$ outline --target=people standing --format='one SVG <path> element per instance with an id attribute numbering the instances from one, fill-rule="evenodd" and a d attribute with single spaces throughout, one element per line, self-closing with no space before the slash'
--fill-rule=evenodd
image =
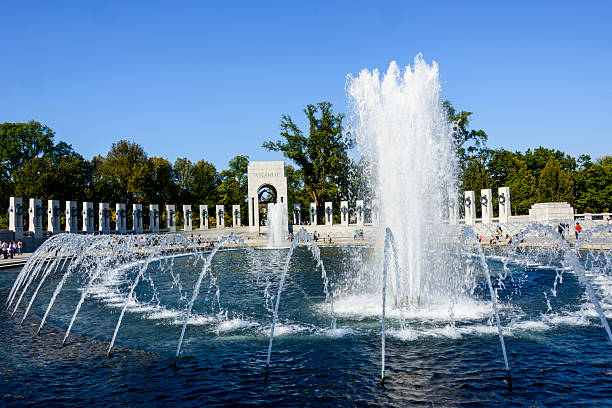
<path id="1" fill-rule="evenodd" d="M 17 249 L 18 255 L 22 255 L 23 245 L 22 241 L 20 240 L 18 240 L 17 245 Z"/>
<path id="2" fill-rule="evenodd" d="M 575 236 L 577 240 L 579 238 L 579 234 L 581 233 L 582 228 L 578 222 L 577 221 L 575 228 Z"/>

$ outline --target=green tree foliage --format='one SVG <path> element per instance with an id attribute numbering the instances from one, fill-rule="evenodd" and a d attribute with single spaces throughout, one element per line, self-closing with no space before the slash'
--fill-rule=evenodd
<path id="1" fill-rule="evenodd" d="M 135 142 L 130 142 L 126 140 L 122 140 L 113 144 L 109 152 L 106 157 L 102 157 L 98 156 L 94 161 L 96 163 L 95 176 L 95 184 L 104 194 L 107 201 L 126 202 L 128 203 L 141 202 L 146 198 L 145 194 L 146 186 L 145 187 L 148 160 L 147 156 L 143 148 Z"/>
<path id="2" fill-rule="evenodd" d="M 201 203 L 211 205 L 217 202 L 218 193 L 218 189 L 220 182 L 220 177 L 216 170 L 215 166 L 203 160 L 199 160 L 192 168 L 191 181 L 190 189 L 194 200 Z"/>
<path id="3" fill-rule="evenodd" d="M 226 223 L 231 223 L 232 218 L 231 207 L 234 204 L 241 204 L 241 216 L 243 220 L 246 219 L 248 209 L 246 203 L 248 191 L 248 166 L 249 160 L 248 156 L 236 156 L 229 161 L 229 168 L 220 173 L 220 178 L 221 182 L 218 189 L 220 203 L 225 206 L 225 219 Z"/>
<path id="4" fill-rule="evenodd" d="M 488 137 L 486 133 L 482 130 L 469 130 L 469 119 L 473 112 L 463 111 L 457 111 L 452 105 L 450 101 L 446 100 L 442 102 L 443 107 L 446 111 L 447 117 L 452 127 L 453 132 L 452 134 L 458 158 L 462 161 L 470 157 L 481 154 L 485 147 Z"/>
<path id="5" fill-rule="evenodd" d="M 151 157 L 147 160 L 146 169 L 146 173 L 144 185 L 144 191 L 145 201 L 149 203 L 162 205 L 171 202 L 177 194 L 177 187 L 174 183 L 172 164 L 164 158 L 156 157 Z"/>
<path id="6" fill-rule="evenodd" d="M 284 156 L 293 162 L 298 166 L 304 187 L 311 200 L 318 204 L 324 201 L 336 200 L 342 196 L 351 162 L 348 156 L 348 151 L 352 146 L 353 140 L 349 135 L 344 135 L 342 122 L 344 118 L 344 114 L 334 114 L 331 103 L 327 102 L 321 102 L 316 105 L 309 104 L 304 111 L 307 117 L 309 125 L 309 133 L 306 137 L 289 115 L 283 115 L 281 121 L 281 140 L 275 142 L 269 141 L 262 145 L 269 150 L 282 152 Z"/>

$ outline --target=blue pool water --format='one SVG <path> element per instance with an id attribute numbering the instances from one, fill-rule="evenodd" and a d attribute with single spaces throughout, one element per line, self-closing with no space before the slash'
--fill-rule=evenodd
<path id="1" fill-rule="evenodd" d="M 506 382 L 499 342 L 492 318 L 486 284 L 480 276 L 472 298 L 458 301 L 454 309 L 455 328 L 449 323 L 447 307 L 406 311 L 407 327 L 401 328 L 392 310 L 387 344 L 387 379 L 384 387 L 380 385 L 380 295 L 351 292 L 350 284 L 360 272 L 349 267 L 356 256 L 367 260 L 371 253 L 368 249 L 323 248 L 321 252 L 333 287 L 338 289 L 336 301 L 337 330 L 331 330 L 320 273 L 306 248 L 296 249 L 281 301 L 268 382 L 264 383 L 265 362 L 271 318 L 270 303 L 263 297 L 269 277 L 269 292 L 274 294 L 286 249 L 254 251 L 262 271 L 253 271 L 251 255 L 243 251 L 220 251 L 214 259 L 215 286 L 204 285 L 186 333 L 180 359 L 174 358 L 184 308 L 200 269 L 187 258 L 175 258 L 174 271 L 181 275 L 174 283 L 169 276 L 155 276 L 156 265 L 151 265 L 148 278 L 137 286 L 135 303 L 128 308 L 110 359 L 105 356 L 130 280 L 109 278 L 83 306 L 65 347 L 60 344 L 80 295 L 81 278 L 68 279 L 39 337 L 34 334 L 62 271 L 56 273 L 42 289 L 22 327 L 18 325 L 24 308 L 22 304 L 13 318 L 5 309 L 0 312 L 0 406 L 225 406 L 230 405 L 281 406 L 612 406 L 612 348 L 576 277 L 566 270 L 554 296 L 549 293 L 558 271 L 545 265 L 511 265 L 502 288 L 496 277 L 504 267 L 496 255 L 487 258 L 500 298 L 500 310 L 512 374 L 512 388 Z M 612 300 L 609 295 L 612 280 L 607 272 L 591 277 L 610 323 Z M 19 270 L 0 270 L 0 298 L 5 300 Z"/>

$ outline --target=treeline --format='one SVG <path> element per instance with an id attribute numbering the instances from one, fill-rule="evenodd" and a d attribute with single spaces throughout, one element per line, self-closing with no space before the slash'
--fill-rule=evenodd
<path id="1" fill-rule="evenodd" d="M 179 158 L 173 164 L 163 157 L 149 157 L 142 147 L 136 143 L 124 140 L 113 144 L 106 156 L 99 155 L 90 160 L 85 159 L 69 145 L 64 142 L 55 140 L 55 134 L 50 128 L 34 121 L 26 123 L 0 123 L 0 199 L 6 209 L 10 195 L 27 198 L 55 199 L 63 201 L 68 200 L 119 203 L 127 203 L 129 209 L 132 203 L 154 203 L 162 205 L 166 203 L 185 204 L 231 205 L 244 203 L 247 192 L 248 156 L 237 156 L 229 161 L 228 168 L 220 172 L 210 163 L 204 160 L 194 163 L 185 158 Z M 7 215 L 5 209 L 0 216 L 0 228 L 7 229 Z M 231 220 L 231 211 L 226 211 L 227 221 Z M 243 208 L 243 220 L 247 209 Z"/>
<path id="2" fill-rule="evenodd" d="M 469 130 L 469 119 L 473 112 L 462 111 L 458 113 L 449 102 L 445 100 L 444 104 L 449 119 L 454 126 L 454 139 L 459 161 L 459 175 L 460 187 L 463 191 L 474 190 L 478 196 L 481 189 L 489 188 L 493 189 L 494 203 L 497 207 L 497 187 L 508 186 L 510 189 L 513 214 L 527 214 L 529 209 L 534 203 L 543 202 L 565 201 L 572 205 L 578 213 L 593 213 L 608 212 L 612 210 L 612 156 L 608 155 L 594 160 L 589 155 L 581 155 L 577 158 L 558 150 L 541 147 L 523 152 L 513 152 L 503 149 L 490 149 L 486 144 L 488 137 L 484 130 Z"/>
<path id="3" fill-rule="evenodd" d="M 106 156 L 99 155 L 87 161 L 67 143 L 55 140 L 53 129 L 32 120 L 27 123 L 0 123 L 0 200 L 7 208 L 10 195 L 29 198 L 125 203 L 130 207 L 132 203 L 233 205 L 240 203 L 243 223 L 248 220 L 246 204 L 248 156 L 237 156 L 229 161 L 227 169 L 220 171 L 207 161 L 201 160 L 194 163 L 183 157 L 172 163 L 162 157 L 149 157 L 140 145 L 123 139 L 113 144 Z M 585 154 L 575 158 L 558 150 L 540 147 L 523 153 L 488 148 L 486 131 L 470 129 L 469 119 L 473 112 L 457 111 L 447 100 L 444 106 L 453 129 L 453 136 L 459 162 L 459 190 L 480 190 L 486 188 L 510 187 L 513 214 L 526 214 L 533 203 L 551 201 L 567 201 L 579 212 L 608 212 L 612 210 L 612 155 L 593 160 Z M 356 162 L 348 155 L 355 141 L 343 128 L 344 114 L 335 114 L 329 101 L 307 106 L 304 110 L 308 123 L 308 135 L 300 129 L 289 115 L 282 115 L 280 127 L 280 140 L 264 142 L 263 147 L 283 154 L 295 167 L 287 165 L 289 209 L 295 203 L 301 203 L 305 213 L 311 201 L 321 205 L 326 201 L 348 200 L 353 206 L 356 199 L 367 199 L 372 196 L 371 176 L 376 167 L 364 158 Z M 7 212 L 0 211 L 0 229 L 7 229 Z M 335 218 L 339 218 L 339 205 L 334 205 Z M 226 223 L 231 219 L 231 211 L 226 208 Z"/>

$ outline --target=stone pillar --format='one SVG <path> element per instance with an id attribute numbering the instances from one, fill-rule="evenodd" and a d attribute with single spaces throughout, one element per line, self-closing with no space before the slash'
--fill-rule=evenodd
<path id="1" fill-rule="evenodd" d="M 142 204 L 133 204 L 133 211 L 132 215 L 133 221 L 133 232 L 136 234 L 142 234 L 143 232 L 143 217 Z"/>
<path id="2" fill-rule="evenodd" d="M 208 205 L 200 205 L 200 230 L 204 230 L 209 228 L 209 222 L 208 215 L 209 217 L 208 210 Z"/>
<path id="3" fill-rule="evenodd" d="M 333 225 L 333 209 L 332 202 L 325 202 L 325 225 L 329 225 L 329 226 Z"/>
<path id="4" fill-rule="evenodd" d="M 232 207 L 233 223 L 233 227 L 241 227 L 241 222 L 240 205 L 233 205 Z"/>
<path id="5" fill-rule="evenodd" d="M 217 228 L 224 228 L 224 205 L 216 205 L 216 220 Z"/>
<path id="6" fill-rule="evenodd" d="M 78 209 L 76 201 L 66 201 L 66 226 L 65 230 L 69 233 L 78 233 Z"/>
<path id="7" fill-rule="evenodd" d="M 42 206 L 41 199 L 29 198 L 29 226 L 28 230 L 33 233 L 35 238 L 42 238 L 42 216 L 44 212 Z"/>
<path id="8" fill-rule="evenodd" d="M 116 203 L 116 232 L 120 234 L 125 234 L 127 231 L 127 218 L 126 203 Z"/>
<path id="9" fill-rule="evenodd" d="M 48 200 L 48 208 L 47 212 L 48 220 L 48 232 L 55 234 L 61 232 L 61 228 L 60 223 L 61 212 L 59 200 Z"/>
<path id="10" fill-rule="evenodd" d="M 493 214 L 492 191 L 491 189 L 481 189 L 481 199 L 482 221 L 483 224 L 489 224 L 492 222 Z"/>
<path id="11" fill-rule="evenodd" d="M 184 219 L 183 226 L 183 230 L 186 231 L 191 231 L 192 229 L 192 214 L 191 205 L 183 205 L 183 221 Z"/>
<path id="12" fill-rule="evenodd" d="M 149 208 L 150 226 L 149 228 L 151 233 L 159 233 L 160 229 L 160 217 L 161 215 L 159 209 L 159 205 L 157 204 L 149 204 Z"/>
<path id="13" fill-rule="evenodd" d="M 293 224 L 296 225 L 301 225 L 301 204 L 294 204 L 293 209 Z"/>
<path id="14" fill-rule="evenodd" d="M 349 224 L 349 214 L 348 201 L 341 201 L 340 205 L 341 225 L 346 226 L 350 225 Z"/>
<path id="15" fill-rule="evenodd" d="M 465 225 L 473 225 L 476 218 L 476 210 L 475 195 L 474 191 L 465 191 L 464 194 L 465 218 Z"/>
<path id="16" fill-rule="evenodd" d="M 509 187 L 499 187 L 498 190 L 499 214 L 499 223 L 507 223 L 511 214 L 511 206 L 510 191 Z"/>
<path id="17" fill-rule="evenodd" d="M 311 201 L 309 210 L 310 224 L 313 225 L 318 225 L 316 203 L 312 203 Z"/>
<path id="18" fill-rule="evenodd" d="M 94 220 L 95 214 L 93 202 L 83 202 L 83 209 L 82 216 L 83 222 L 82 227 L 82 231 L 89 233 L 94 233 Z"/>
<path id="19" fill-rule="evenodd" d="M 23 238 L 23 217 L 25 210 L 22 202 L 22 198 L 18 197 L 10 197 L 9 204 L 9 230 L 14 232 L 14 239 L 18 240 Z"/>
<path id="20" fill-rule="evenodd" d="M 377 199 L 372 199 L 371 206 L 371 216 L 372 224 L 375 225 L 379 225 L 380 223 L 380 209 L 379 200 Z"/>
<path id="21" fill-rule="evenodd" d="M 166 205 L 167 227 L 168 232 L 176 232 L 176 222 L 175 213 L 176 215 L 175 209 L 175 205 L 171 205 L 169 204 L 167 205 Z"/>
<path id="22" fill-rule="evenodd" d="M 99 231 L 104 234 L 110 233 L 110 219 L 111 215 L 109 203 L 99 203 Z"/>
<path id="23" fill-rule="evenodd" d="M 357 222 L 356 222 L 358 226 L 364 226 L 364 201 L 362 200 L 356 200 L 356 208 Z"/>

